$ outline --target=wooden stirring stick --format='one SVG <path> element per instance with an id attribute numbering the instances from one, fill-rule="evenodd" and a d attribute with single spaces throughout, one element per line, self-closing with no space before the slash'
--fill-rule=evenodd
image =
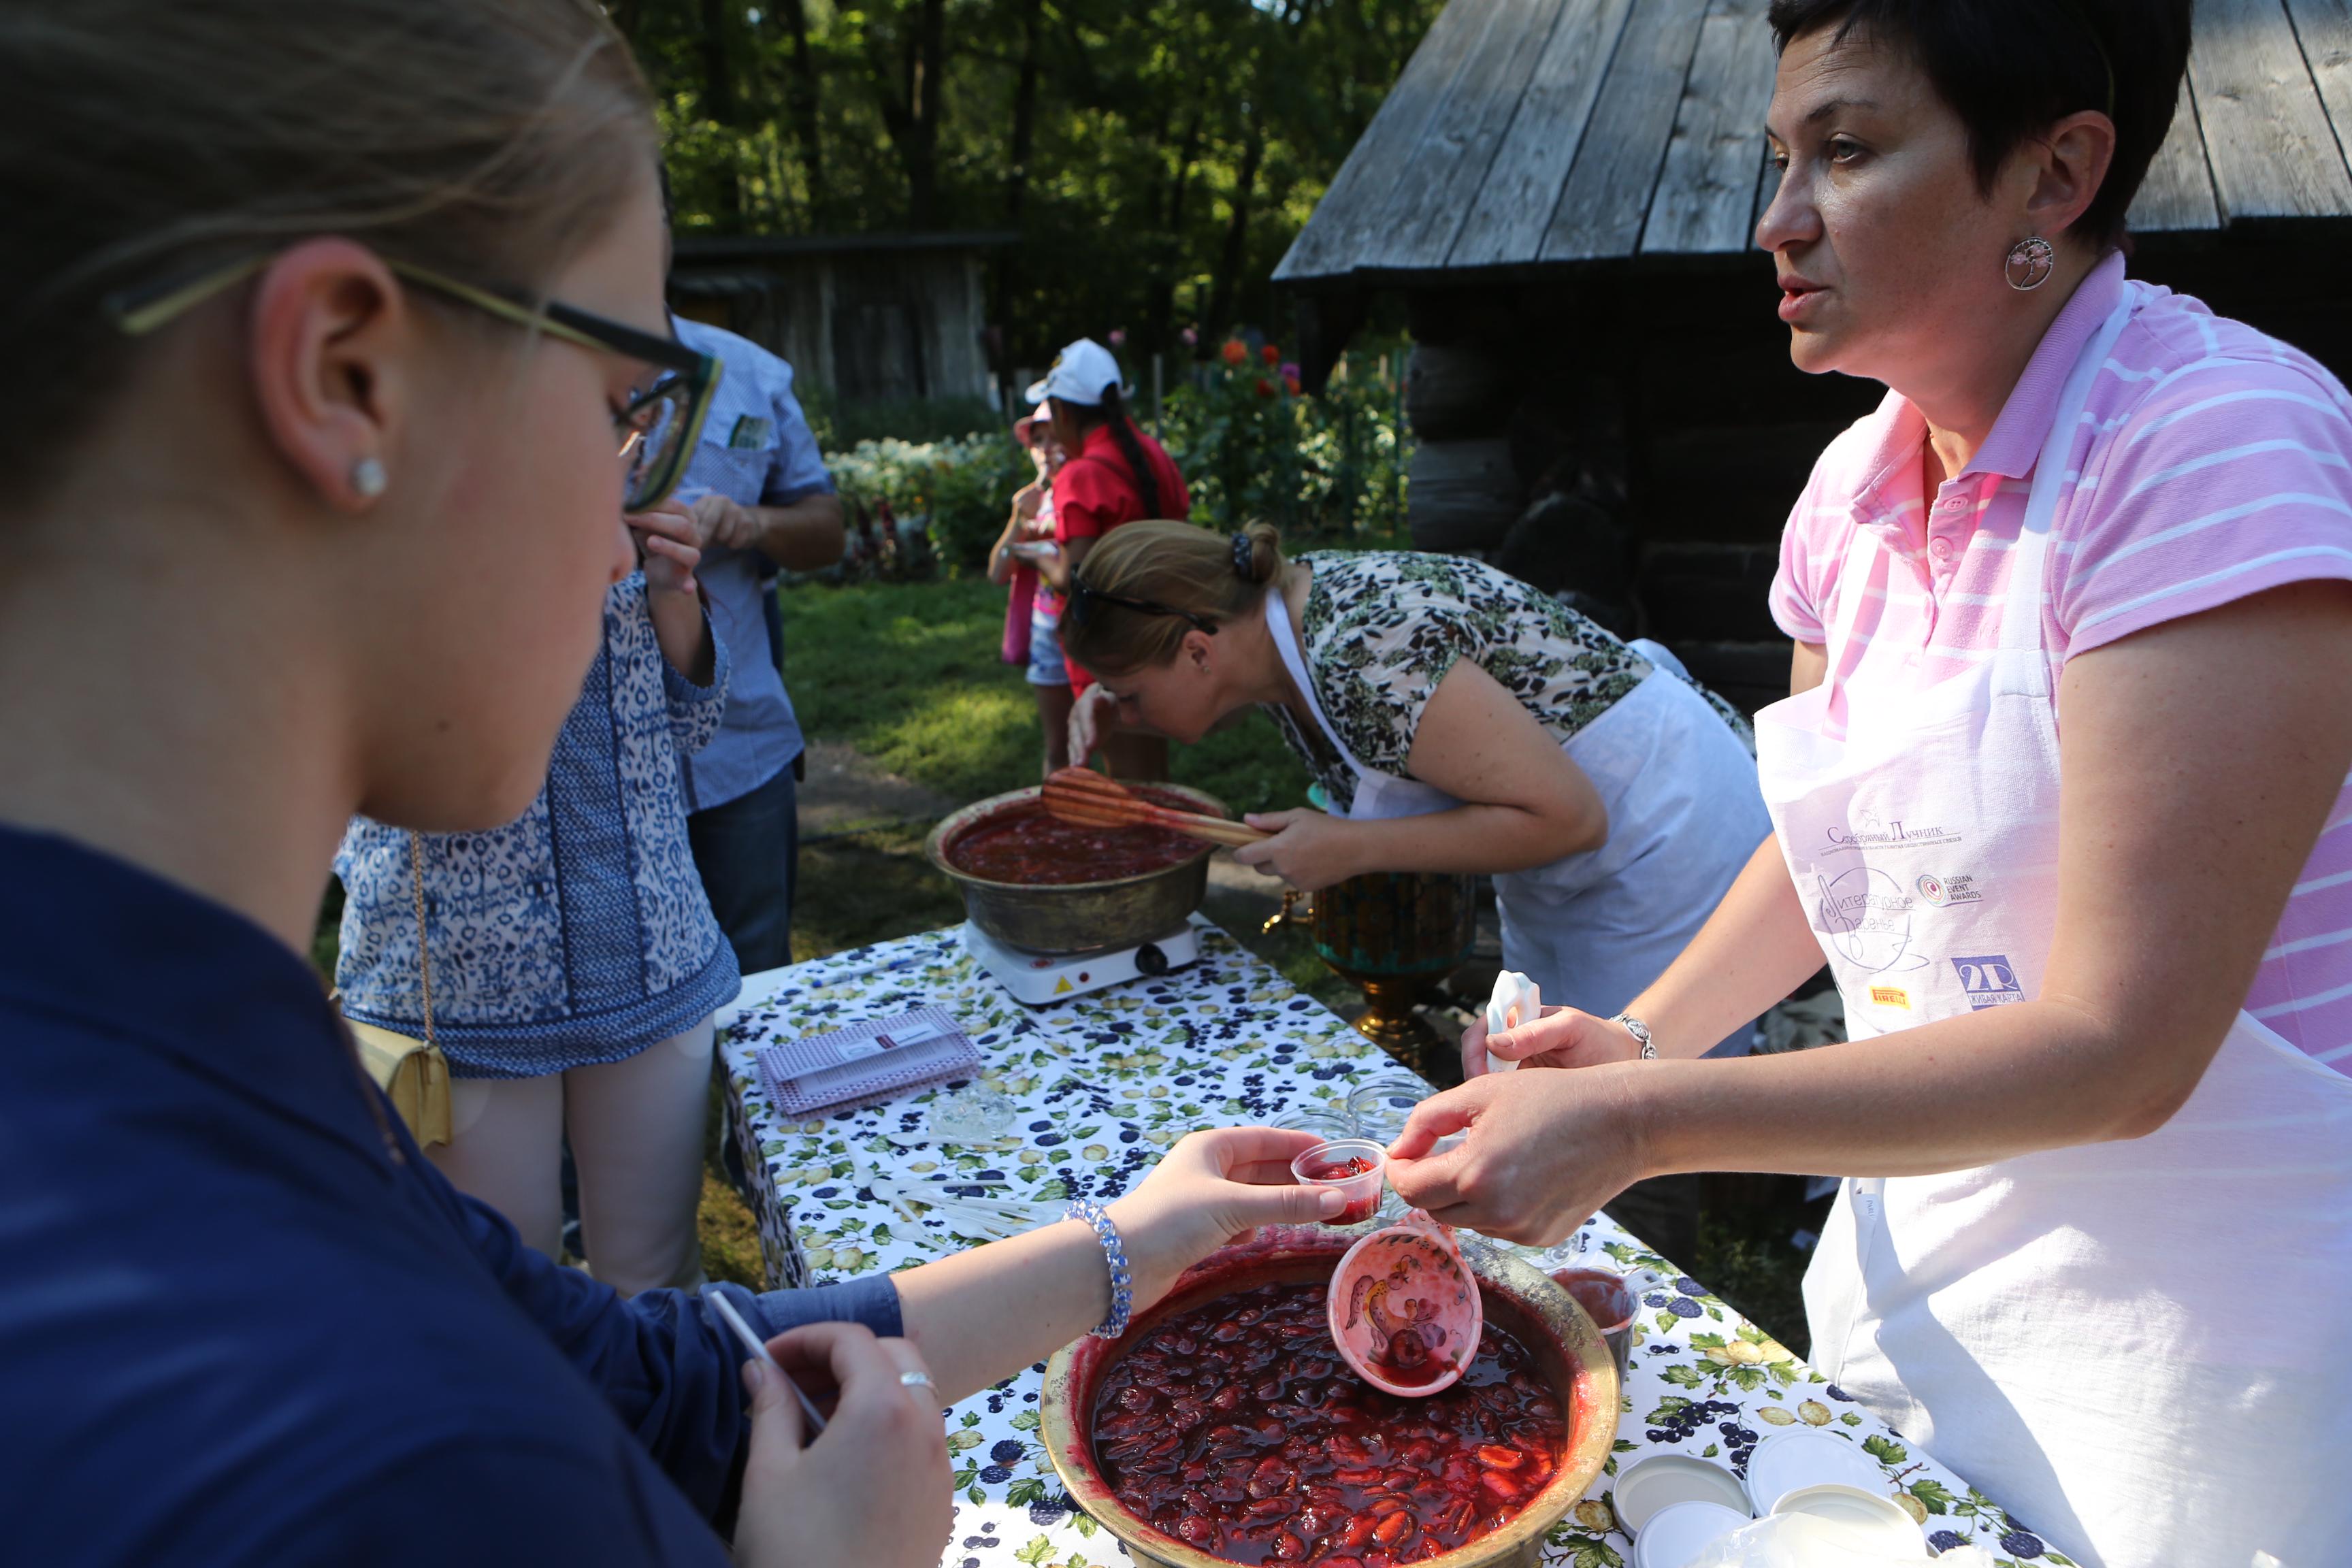
<path id="1" fill-rule="evenodd" d="M 1079 826 L 1102 827 L 1157 826 L 1217 844 L 1236 847 L 1258 842 L 1271 836 L 1244 825 L 1213 816 L 1171 809 L 1139 797 L 1118 782 L 1087 768 L 1073 766 L 1054 772 L 1044 784 L 1041 799 L 1046 810 L 1058 819 Z"/>

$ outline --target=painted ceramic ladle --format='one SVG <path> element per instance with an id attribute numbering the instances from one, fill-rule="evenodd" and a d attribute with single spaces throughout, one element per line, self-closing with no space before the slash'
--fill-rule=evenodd
<path id="1" fill-rule="evenodd" d="M 1412 1209 L 1400 1224 L 1373 1232 L 1349 1247 L 1334 1272 L 1326 1302 L 1333 1344 L 1351 1367 L 1376 1388 L 1402 1396 L 1429 1396 L 1454 1384 L 1476 1355 L 1485 1322 L 1481 1294 L 1450 1228 Z"/>

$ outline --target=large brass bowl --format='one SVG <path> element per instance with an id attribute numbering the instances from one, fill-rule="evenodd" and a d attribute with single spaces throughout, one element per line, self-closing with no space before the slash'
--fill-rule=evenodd
<path id="1" fill-rule="evenodd" d="M 1137 876 L 1093 882 L 1052 885 L 1007 883 L 974 876 L 950 864 L 945 852 L 975 825 L 1012 805 L 1038 799 L 1042 790 L 1033 786 L 986 798 L 952 814 L 935 826 L 924 847 L 927 858 L 960 887 L 971 922 L 998 942 L 1036 952 L 1067 954 L 1121 949 L 1166 937 L 1181 930 L 1205 893 L 1211 845 L 1202 842 L 1194 855 L 1168 868 Z M 1154 784 L 1151 789 L 1183 797 L 1195 811 L 1230 818 L 1230 808 L 1212 795 L 1178 784 Z"/>
<path id="2" fill-rule="evenodd" d="M 1143 1331 L 1165 1316 L 1217 1298 L 1268 1283 L 1326 1281 L 1354 1237 L 1314 1227 L 1268 1227 L 1245 1246 L 1225 1248 L 1182 1276 L 1168 1296 L 1117 1342 L 1088 1337 L 1055 1353 L 1048 1363 L 1041 1402 L 1041 1433 L 1052 1462 L 1076 1504 L 1120 1540 L 1133 1557 L 1149 1568 L 1233 1568 L 1229 1560 L 1212 1556 L 1150 1526 L 1117 1499 L 1095 1462 L 1091 1444 L 1091 1418 L 1101 1379 Z M 1592 1319 L 1552 1279 L 1515 1258 L 1486 1252 L 1473 1260 L 1488 1321 L 1517 1336 L 1557 1393 L 1570 1436 L 1560 1468 L 1522 1512 L 1498 1531 L 1427 1561 L 1428 1568 L 1536 1568 L 1546 1534 L 1601 1474 L 1612 1451 L 1619 1415 L 1619 1387 L 1613 1361 Z"/>

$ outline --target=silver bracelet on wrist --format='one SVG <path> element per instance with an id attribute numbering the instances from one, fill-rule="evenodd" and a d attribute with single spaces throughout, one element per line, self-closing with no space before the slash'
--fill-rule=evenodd
<path id="1" fill-rule="evenodd" d="M 1657 1059 L 1657 1052 L 1649 1028 L 1643 1022 L 1625 1013 L 1621 1013 L 1612 1020 L 1626 1028 L 1638 1042 L 1641 1059 L 1651 1060 Z"/>
<path id="2" fill-rule="evenodd" d="M 1071 1201 L 1065 1212 L 1065 1217 L 1082 1220 L 1091 1226 L 1104 1252 L 1109 1274 L 1111 1301 L 1109 1316 L 1089 1332 L 1096 1338 L 1118 1339 L 1128 1327 L 1132 1307 L 1131 1274 L 1118 1229 L 1101 1205 L 1087 1198 Z"/>

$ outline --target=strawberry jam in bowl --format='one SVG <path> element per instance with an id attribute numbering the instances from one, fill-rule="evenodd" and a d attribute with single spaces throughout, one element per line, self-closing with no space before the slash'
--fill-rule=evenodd
<path id="1" fill-rule="evenodd" d="M 1196 1266 L 1118 1341 L 1083 1340 L 1049 1363 L 1041 1415 L 1051 1458 L 1076 1501 L 1146 1563 L 1184 1568 L 1303 1563 L 1331 1568 L 1390 1568 L 1424 1563 L 1449 1568 L 1537 1563 L 1544 1535 L 1601 1473 L 1613 1442 L 1618 1407 L 1616 1368 L 1591 1321 L 1550 1279 L 1515 1258 L 1490 1253 L 1472 1260 L 1486 1321 L 1475 1355 L 1460 1379 L 1430 1397 L 1403 1397 L 1373 1388 L 1348 1368 L 1331 1342 L 1325 1290 L 1350 1238 L 1312 1227 L 1272 1228 Z"/>
<path id="2" fill-rule="evenodd" d="M 927 860 L 959 887 L 971 923 L 1001 945 L 1036 954 L 1073 954 L 1119 950 L 1162 939 L 1181 929 L 1205 893 L 1212 844 L 1156 827 L 1086 828 L 1060 822 L 1045 813 L 1039 786 L 988 797 L 952 813 L 935 826 L 924 845 Z M 1138 791 L 1154 804 L 1223 818 L 1233 815 L 1223 803 L 1202 792 L 1174 784 L 1153 784 Z"/>

